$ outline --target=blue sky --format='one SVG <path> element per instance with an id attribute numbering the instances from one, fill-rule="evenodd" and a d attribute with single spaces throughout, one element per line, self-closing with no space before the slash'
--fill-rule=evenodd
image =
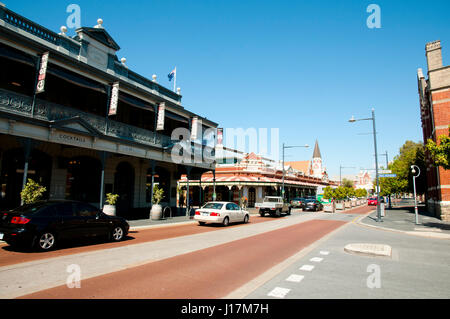
<path id="1" fill-rule="evenodd" d="M 297 145 L 310 144 L 311 148 L 290 149 L 286 153 L 286 161 L 311 159 L 315 139 L 318 139 L 323 161 L 331 177 L 339 175 L 339 166 L 353 166 L 358 169 L 343 169 L 343 174 L 356 174 L 359 168 L 374 168 L 373 141 L 371 121 L 362 121 L 351 124 L 347 120 L 353 115 L 357 118 L 371 117 L 371 107 L 375 108 L 379 154 L 387 151 L 391 160 L 406 140 L 422 141 L 416 77 L 417 68 L 422 68 L 426 73 L 425 43 L 439 39 L 442 45 L 444 65 L 450 64 L 450 1 L 263 1 L 219 1 L 167 1 L 7 1 L 3 0 L 8 8 L 58 33 L 61 25 L 66 25 L 68 4 L 75 3 L 81 7 L 81 26 L 94 26 L 100 16 L 104 21 L 103 25 L 122 49 L 117 53 L 119 59 L 126 56 L 128 67 L 149 78 L 155 73 L 162 85 L 172 89 L 166 75 L 177 66 L 177 84 L 181 89 L 184 107 L 214 121 L 224 128 L 280 128 L 280 144 Z M 381 29 L 369 29 L 365 22 L 370 15 L 365 9 L 372 3 L 379 5 L 381 12 Z M 380 162 L 385 164 L 385 157 L 379 157 Z M 67 34 L 74 35 L 73 28 Z"/>

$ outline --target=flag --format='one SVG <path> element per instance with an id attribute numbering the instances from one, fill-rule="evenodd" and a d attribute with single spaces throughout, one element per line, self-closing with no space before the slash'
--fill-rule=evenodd
<path id="1" fill-rule="evenodd" d="M 174 77 L 175 75 L 176 77 L 176 67 L 168 74 L 168 78 L 170 82 Z"/>

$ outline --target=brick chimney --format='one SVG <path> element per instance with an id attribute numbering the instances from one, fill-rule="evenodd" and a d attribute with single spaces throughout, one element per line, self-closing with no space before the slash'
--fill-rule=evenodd
<path id="1" fill-rule="evenodd" d="M 426 46 L 426 55 L 428 68 L 428 72 L 432 71 L 433 70 L 438 69 L 443 67 L 442 56 L 440 39 L 436 41 L 427 43 Z"/>

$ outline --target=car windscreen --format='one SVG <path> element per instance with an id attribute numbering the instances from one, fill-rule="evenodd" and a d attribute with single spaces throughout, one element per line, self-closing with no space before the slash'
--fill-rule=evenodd
<path id="1" fill-rule="evenodd" d="M 223 205 L 224 204 L 218 203 L 209 203 L 205 204 L 202 208 L 209 209 L 222 209 Z"/>
<path id="2" fill-rule="evenodd" d="M 280 200 L 277 198 L 264 198 L 264 201 L 267 202 L 277 202 Z"/>

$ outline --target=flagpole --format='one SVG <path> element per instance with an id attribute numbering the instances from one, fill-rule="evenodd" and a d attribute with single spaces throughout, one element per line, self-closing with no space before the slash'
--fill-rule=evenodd
<path id="1" fill-rule="evenodd" d="M 176 66 L 175 68 L 174 83 L 174 87 L 173 91 L 176 92 L 176 74 L 177 76 Z"/>

